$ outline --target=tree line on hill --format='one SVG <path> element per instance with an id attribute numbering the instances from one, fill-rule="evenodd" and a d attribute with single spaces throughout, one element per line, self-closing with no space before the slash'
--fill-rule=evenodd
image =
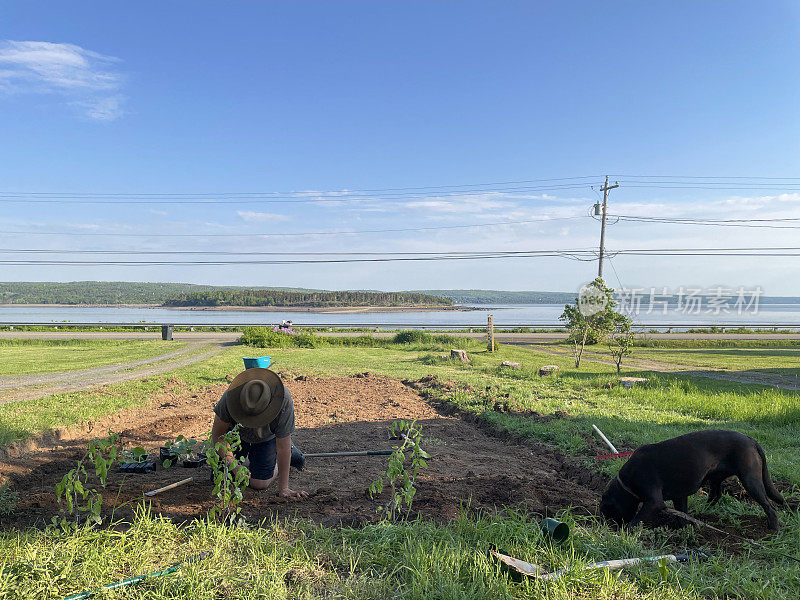
<path id="1" fill-rule="evenodd" d="M 215 289 L 211 286 L 178 283 L 117 282 L 81 281 L 77 282 L 0 282 L 0 304 L 62 304 L 67 305 L 90 304 L 160 304 L 176 294 Z"/>
<path id="2" fill-rule="evenodd" d="M 215 290 L 180 294 L 165 300 L 164 306 L 177 307 L 197 307 L 246 306 L 250 307 L 285 306 L 312 308 L 358 306 L 401 307 L 424 306 L 451 306 L 453 301 L 446 298 L 420 293 L 350 291 L 319 291 L 295 292 L 264 289 L 251 289 L 247 290 Z"/>
<path id="3" fill-rule="evenodd" d="M 429 294 L 448 298 L 459 304 L 561 304 L 574 299 L 574 292 L 555 292 L 521 291 L 485 290 L 477 289 L 457 289 L 455 290 L 416 290 L 417 293 Z"/>

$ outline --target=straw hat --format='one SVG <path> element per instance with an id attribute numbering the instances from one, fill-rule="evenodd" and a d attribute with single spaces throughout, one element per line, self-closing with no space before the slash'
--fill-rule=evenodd
<path id="1" fill-rule="evenodd" d="M 284 387 L 282 381 L 273 371 L 263 368 L 252 368 L 242 372 L 233 379 L 226 393 L 226 406 L 233 420 L 248 428 L 257 428 L 265 426 L 274 420 L 282 408 L 284 397 Z"/>

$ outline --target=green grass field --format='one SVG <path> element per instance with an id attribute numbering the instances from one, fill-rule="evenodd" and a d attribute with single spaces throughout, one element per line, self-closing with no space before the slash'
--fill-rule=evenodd
<path id="1" fill-rule="evenodd" d="M 81 340 L 0 339 L 0 375 L 27 375 L 79 370 L 108 365 L 134 361 L 154 357 L 178 350 L 186 345 L 179 342 L 167 342 L 152 340 Z"/>
<path id="2" fill-rule="evenodd" d="M 742 341 L 742 347 L 728 347 L 722 344 L 711 347 L 682 343 L 669 343 L 665 340 L 658 342 L 658 346 L 634 347 L 632 355 L 628 358 L 711 369 L 719 369 L 776 374 L 792 379 L 800 375 L 800 348 L 795 344 L 764 341 L 754 344 L 750 341 Z M 587 346 L 583 357 L 589 359 L 614 360 L 609 346 L 600 344 L 595 346 Z M 571 354 L 574 350 L 570 344 L 542 344 L 543 347 Z"/>
<path id="3" fill-rule="evenodd" d="M 449 525 L 429 522 L 385 523 L 359 528 L 323 529 L 305 521 L 263 524 L 263 528 L 234 529 L 200 523 L 181 528 L 145 514 L 127 530 L 89 529 L 67 534 L 50 531 L 0 532 L 0 598 L 58 598 L 125 577 L 162 568 L 201 550 L 213 549 L 212 557 L 177 573 L 104 598 L 602 598 L 645 599 L 735 598 L 796 599 L 800 590 L 800 565 L 754 548 L 735 554 L 716 547 L 711 561 L 661 569 L 648 565 L 609 575 L 603 571 L 575 573 L 558 583 L 509 580 L 485 554 L 490 544 L 550 569 L 602 559 L 679 552 L 700 543 L 694 530 L 614 532 L 597 519 L 574 516 L 567 511 L 560 515 L 572 525 L 573 535 L 564 547 L 553 547 L 542 538 L 536 520 L 525 515 L 482 516 L 467 513 Z M 257 349 L 236 346 L 206 361 L 142 382 L 129 382 L 108 387 L 104 393 L 67 394 L 47 400 L 0 406 L 0 443 L 142 403 L 173 376 L 184 380 L 191 390 L 226 380 L 224 375 L 241 371 L 241 357 L 257 352 L 271 354 L 278 369 L 320 376 L 370 372 L 415 379 L 430 374 L 465 384 L 452 392 L 440 391 L 440 398 L 524 437 L 548 442 L 592 462 L 586 436 L 594 422 L 613 440 L 630 447 L 694 430 L 720 427 L 738 429 L 758 439 L 764 447 L 775 479 L 800 486 L 796 440 L 800 435 L 800 394 L 763 387 L 682 376 L 640 373 L 652 379 L 647 387 L 630 389 L 604 387 L 616 379 L 614 367 L 588 362 L 575 371 L 570 357 L 556 357 L 533 350 L 506 346 L 490 355 L 479 342 L 462 342 L 471 354 L 470 366 L 449 360 L 447 343 L 344 347 Z M 763 541 L 768 546 L 798 555 L 800 513 L 781 510 L 782 532 Z M 734 525 L 749 515 L 764 515 L 757 506 L 726 497 L 713 512 Z M 543 424 L 493 409 L 498 401 L 512 409 L 567 414 Z M 557 378 L 539 378 L 536 373 L 542 364 L 559 364 L 562 373 Z M 522 363 L 519 371 L 498 366 L 505 359 Z M 698 509 L 694 498 L 689 509 Z"/>
<path id="4" fill-rule="evenodd" d="M 647 360 L 689 365 L 701 367 L 746 371 L 758 371 L 782 375 L 793 376 L 800 374 L 800 348 L 773 348 L 683 349 L 671 349 L 641 348 L 636 350 L 635 357 Z"/>

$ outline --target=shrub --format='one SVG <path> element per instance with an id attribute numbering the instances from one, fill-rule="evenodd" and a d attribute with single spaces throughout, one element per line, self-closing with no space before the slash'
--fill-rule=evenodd
<path id="1" fill-rule="evenodd" d="M 243 333 L 239 341 L 241 344 L 264 348 L 316 348 L 332 346 L 345 346 L 374 347 L 387 343 L 366 335 L 354 337 L 345 337 L 319 336 L 307 331 L 301 331 L 292 335 L 282 332 L 275 331 L 268 327 L 248 327 L 243 329 Z"/>
<path id="2" fill-rule="evenodd" d="M 264 327 L 245 327 L 243 331 L 242 335 L 239 341 L 243 344 L 258 347 L 267 347 L 272 348 L 291 347 L 296 345 L 294 341 L 295 336 L 284 333 L 274 331 L 270 328 Z"/>
<path id="3" fill-rule="evenodd" d="M 408 330 L 406 331 L 402 331 L 396 334 L 393 339 L 393 342 L 397 344 L 424 343 L 432 343 L 434 340 L 431 334 L 418 330 Z"/>

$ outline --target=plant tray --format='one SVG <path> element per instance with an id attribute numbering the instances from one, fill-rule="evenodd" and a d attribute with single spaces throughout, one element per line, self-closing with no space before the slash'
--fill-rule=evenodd
<path id="1" fill-rule="evenodd" d="M 166 447 L 159 447 L 159 458 L 161 462 L 168 460 L 173 460 L 177 457 L 177 453 L 172 450 L 172 448 Z"/>
<path id="2" fill-rule="evenodd" d="M 134 462 L 122 463 L 119 468 L 119 471 L 125 473 L 133 473 L 144 474 L 156 471 L 156 466 L 155 461 L 147 461 L 145 462 L 136 463 Z"/>
<path id="3" fill-rule="evenodd" d="M 200 453 L 196 459 L 190 459 L 188 458 L 183 461 L 182 466 L 186 468 L 197 468 L 205 464 L 207 459 L 206 454 Z"/>

